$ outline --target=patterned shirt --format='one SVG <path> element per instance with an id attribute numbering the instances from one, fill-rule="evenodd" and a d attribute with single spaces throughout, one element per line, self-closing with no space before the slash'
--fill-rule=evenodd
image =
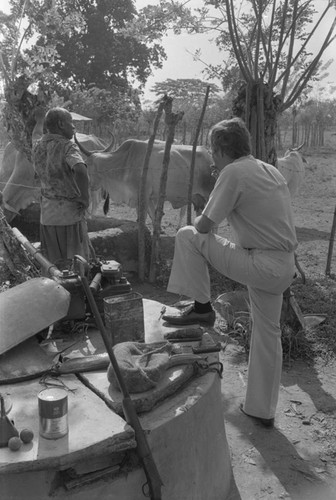
<path id="1" fill-rule="evenodd" d="M 41 224 L 48 225 L 71 225 L 81 220 L 85 217 L 85 209 L 78 201 L 81 193 L 75 180 L 73 168 L 77 163 L 85 163 L 76 144 L 59 134 L 45 134 L 35 145 L 33 149 L 34 168 L 41 182 Z"/>

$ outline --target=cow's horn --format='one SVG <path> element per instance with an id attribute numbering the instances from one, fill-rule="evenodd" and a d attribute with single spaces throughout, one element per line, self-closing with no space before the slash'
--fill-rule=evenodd
<path id="1" fill-rule="evenodd" d="M 92 155 L 94 153 L 89 151 L 82 145 L 81 145 L 77 139 L 76 134 L 74 134 L 74 138 L 75 142 L 78 146 L 81 152 L 87 156 L 88 157 Z"/>
<path id="2" fill-rule="evenodd" d="M 102 151 L 105 152 L 110 152 L 113 147 L 115 143 L 115 137 L 112 131 L 110 129 L 109 132 L 110 133 L 112 138 L 111 143 Z"/>
<path id="3" fill-rule="evenodd" d="M 290 151 L 298 151 L 305 145 L 304 141 L 301 145 L 296 148 L 290 148 Z"/>

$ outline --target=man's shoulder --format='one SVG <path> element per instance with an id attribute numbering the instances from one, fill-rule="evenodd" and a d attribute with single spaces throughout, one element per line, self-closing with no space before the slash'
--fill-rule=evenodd
<path id="1" fill-rule="evenodd" d="M 79 163 L 86 165 L 86 164 L 77 145 L 73 142 L 69 140 L 65 146 L 65 155 L 67 163 L 72 167 Z"/>
<path id="2" fill-rule="evenodd" d="M 65 148 L 70 152 L 75 152 L 80 154 L 80 151 L 76 143 L 68 139 L 65 139 Z"/>

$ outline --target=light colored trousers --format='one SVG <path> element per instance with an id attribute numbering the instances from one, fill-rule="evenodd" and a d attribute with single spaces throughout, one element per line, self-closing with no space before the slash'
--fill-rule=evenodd
<path id="1" fill-rule="evenodd" d="M 243 249 L 226 239 L 212 233 L 201 234 L 192 226 L 186 226 L 178 231 L 175 242 L 175 250 L 171 274 L 168 285 L 168 291 L 184 295 L 202 303 L 211 301 L 210 280 L 208 262 L 220 273 L 233 280 L 247 286 L 249 294 L 252 320 L 252 329 L 248 369 L 248 378 L 244 409 L 250 415 L 266 419 L 274 417 L 278 398 L 282 367 L 282 353 L 280 319 L 283 298 L 282 294 L 291 284 L 295 270 L 294 253 L 274 250 Z"/>

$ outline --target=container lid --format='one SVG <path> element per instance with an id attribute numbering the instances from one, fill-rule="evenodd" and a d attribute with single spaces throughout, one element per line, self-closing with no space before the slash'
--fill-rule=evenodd
<path id="1" fill-rule="evenodd" d="M 142 299 L 142 295 L 136 292 L 129 292 L 123 294 L 115 295 L 108 297 L 104 297 L 104 302 L 108 303 L 108 304 L 128 301 L 138 299 L 136 300 Z"/>
<path id="2" fill-rule="evenodd" d="M 47 388 L 42 390 L 41 390 L 38 395 L 38 399 L 45 401 L 58 401 L 63 399 L 67 397 L 67 392 L 65 389 L 61 388 Z"/>

